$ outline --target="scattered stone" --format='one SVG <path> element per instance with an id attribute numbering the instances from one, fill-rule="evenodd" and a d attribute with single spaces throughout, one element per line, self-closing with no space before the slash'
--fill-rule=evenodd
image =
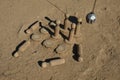
<path id="1" fill-rule="evenodd" d="M 78 16 L 78 12 L 75 12 L 74 14 L 77 19 Z"/>
<path id="2" fill-rule="evenodd" d="M 33 34 L 31 37 L 32 40 L 36 41 L 40 41 L 41 39 L 41 38 L 40 34 Z"/>
<path id="3" fill-rule="evenodd" d="M 45 28 L 41 28 L 40 31 L 41 33 L 45 34 L 49 34 L 49 33 Z"/>
<path id="4" fill-rule="evenodd" d="M 57 59 L 53 60 L 50 60 L 50 62 L 43 62 L 41 67 L 44 68 L 46 68 L 48 66 L 49 67 L 50 66 L 54 66 L 61 65 L 65 63 L 65 59 Z"/>

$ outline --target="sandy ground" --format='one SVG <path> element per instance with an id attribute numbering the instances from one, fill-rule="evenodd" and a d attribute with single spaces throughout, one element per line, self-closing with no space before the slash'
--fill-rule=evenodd
<path id="1" fill-rule="evenodd" d="M 28 49 L 22 54 L 17 58 L 12 57 L 12 53 L 20 42 L 29 38 L 18 33 L 18 32 L 21 26 L 29 25 L 33 22 L 37 20 L 41 21 L 46 25 L 49 21 L 44 18 L 47 17 L 53 20 L 60 19 L 63 23 L 64 17 L 63 13 L 59 10 L 57 9 L 45 0 L 0 0 L 0 80 L 120 80 L 120 26 L 120 0 L 97 0 L 97 5 L 96 3 L 95 11 L 97 18 L 96 22 L 93 24 L 87 24 L 85 18 L 86 14 L 90 12 L 93 6 L 93 4 L 94 0 L 49 0 L 57 6 L 63 11 L 66 12 L 66 9 L 69 14 L 74 15 L 75 11 L 79 13 L 78 17 L 81 17 L 83 20 L 83 24 L 81 30 L 83 40 L 82 42 L 83 52 L 83 56 L 82 56 L 84 60 L 83 62 L 78 62 L 72 58 L 73 54 L 71 51 L 71 54 L 65 57 L 66 61 L 66 63 L 62 65 L 58 66 L 44 68 L 44 69 L 40 67 L 39 62 L 48 58 L 52 58 L 55 57 L 51 50 L 45 48 L 40 45 L 38 50 L 36 54 L 33 54 L 34 50 L 36 50 L 36 43 L 32 43 L 29 49 Z"/>

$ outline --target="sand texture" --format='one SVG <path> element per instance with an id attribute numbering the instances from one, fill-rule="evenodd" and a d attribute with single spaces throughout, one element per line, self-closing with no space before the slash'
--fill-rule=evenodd
<path id="1" fill-rule="evenodd" d="M 120 0 L 97 0 L 95 8 L 96 22 L 92 24 L 88 24 L 86 21 L 86 15 L 93 9 L 94 0 L 37 0 L 0 0 L 0 80 L 120 80 Z M 82 24 L 80 30 L 80 37 L 73 38 L 73 43 L 69 42 L 68 36 L 69 34 L 69 29 L 71 29 L 71 23 L 76 23 L 74 17 L 76 16 L 78 18 L 82 18 Z M 60 58 L 65 59 L 65 62 L 62 62 L 61 65 L 57 65 L 57 63 L 53 63 L 58 66 L 49 66 L 43 69 L 41 66 L 42 61 L 50 62 L 48 60 L 58 59 Z M 17 51 L 20 53 L 18 57 L 13 56 L 16 51 L 19 50 L 18 48 L 22 42 L 30 40 L 30 46 L 24 47 L 23 51 Z M 54 32 L 56 24 L 55 25 L 55 20 L 61 20 L 61 28 L 57 31 L 61 30 L 63 34 L 58 35 L 58 37 L 55 37 Z M 63 13 L 69 13 L 71 18 L 68 24 L 68 31 L 64 32 L 62 27 L 63 27 L 65 17 Z M 38 28 L 33 29 L 30 34 L 24 33 L 32 24 L 36 22 L 37 20 L 40 24 L 37 24 Z M 79 56 L 80 61 L 78 61 L 76 51 L 76 45 L 81 45 L 81 52 Z M 35 34 L 40 36 L 33 36 L 33 40 L 29 39 Z M 59 47 L 60 54 L 55 51 Z M 42 46 L 44 42 L 45 46 Z M 49 41 L 45 43 L 44 41 Z M 67 39 L 67 42 L 64 40 Z"/>

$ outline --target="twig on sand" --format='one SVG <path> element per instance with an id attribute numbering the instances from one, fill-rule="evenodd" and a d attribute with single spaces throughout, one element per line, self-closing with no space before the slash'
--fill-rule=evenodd
<path id="1" fill-rule="evenodd" d="M 57 9 L 64 14 L 66 13 L 57 6 L 48 0 L 46 0 L 46 1 Z"/>
<path id="2" fill-rule="evenodd" d="M 23 27 L 23 26 L 24 25 L 20 26 L 19 31 L 18 29 L 17 34 L 19 34 Z"/>

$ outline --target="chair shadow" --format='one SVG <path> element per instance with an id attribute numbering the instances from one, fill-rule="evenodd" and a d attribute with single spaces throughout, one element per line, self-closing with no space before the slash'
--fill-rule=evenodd
<path id="1" fill-rule="evenodd" d="M 14 56 L 14 55 L 19 49 L 26 41 L 27 40 L 24 40 L 19 44 L 18 45 L 15 50 L 15 51 L 12 52 L 12 56 Z"/>
<path id="2" fill-rule="evenodd" d="M 53 23 L 51 22 L 55 23 L 55 20 L 51 20 L 49 17 L 45 16 L 45 19 L 49 21 L 48 24 L 49 25 L 51 29 L 55 30 L 55 26 L 50 24 Z"/>
<path id="3" fill-rule="evenodd" d="M 70 22 L 77 24 L 78 22 L 78 18 L 74 16 L 70 16 L 69 19 Z"/>
<path id="4" fill-rule="evenodd" d="M 60 28 L 63 29 L 64 29 L 64 24 L 60 24 Z"/>
<path id="5" fill-rule="evenodd" d="M 77 61 L 78 61 L 78 59 L 80 56 L 78 50 L 79 52 L 79 45 L 78 44 L 74 44 L 73 46 L 73 50 L 72 51 L 74 55 L 73 54 L 73 59 Z"/>
<path id="6" fill-rule="evenodd" d="M 39 61 L 37 62 L 40 67 L 42 67 L 42 65 L 43 61 Z"/>
<path id="7" fill-rule="evenodd" d="M 40 21 L 40 25 L 42 29 L 43 28 L 47 30 L 50 35 L 54 35 L 54 34 L 50 29 L 45 26 L 44 27 Z"/>
<path id="8" fill-rule="evenodd" d="M 60 59 L 60 57 L 56 57 L 54 58 L 50 58 L 45 60 L 45 62 L 49 62 L 48 63 L 52 60 Z"/>
<path id="9" fill-rule="evenodd" d="M 34 21 L 33 23 L 29 25 L 29 27 L 23 32 L 26 32 L 26 30 L 30 29 L 32 26 L 39 22 L 40 21 Z"/>
<path id="10" fill-rule="evenodd" d="M 60 34 L 64 40 L 67 39 L 68 39 L 68 37 L 60 31 Z"/>

